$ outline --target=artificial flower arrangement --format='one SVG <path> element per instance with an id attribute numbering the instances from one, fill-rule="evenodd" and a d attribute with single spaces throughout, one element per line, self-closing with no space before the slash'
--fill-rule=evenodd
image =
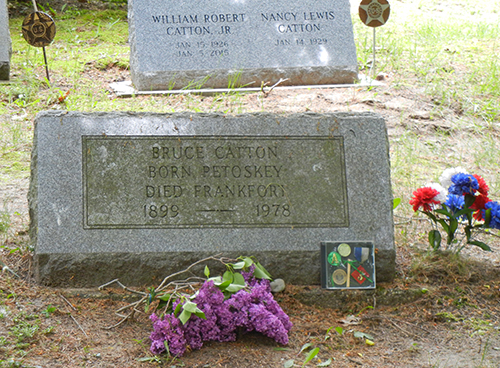
<path id="1" fill-rule="evenodd" d="M 489 187 L 481 176 L 468 174 L 465 169 L 459 167 L 446 169 L 440 177 L 440 184 L 436 183 L 427 184 L 413 192 L 413 196 L 409 203 L 413 206 L 415 212 L 420 211 L 429 217 L 435 228 L 428 233 L 429 244 L 435 250 L 440 248 L 442 239 L 440 231 L 436 229 L 440 224 L 447 236 L 446 249 L 454 250 L 458 253 L 468 244 L 475 245 L 486 251 L 491 251 L 490 247 L 483 242 L 474 239 L 474 232 L 480 229 L 500 229 L 500 204 L 488 198 Z M 464 237 L 460 242 L 456 237 L 459 227 L 463 227 Z"/>
<path id="2" fill-rule="evenodd" d="M 191 295 L 178 292 L 154 296 L 160 300 L 157 310 L 164 309 L 164 313 L 159 316 L 155 313 L 150 316 L 153 323 L 153 331 L 150 336 L 151 342 L 151 352 L 155 354 L 165 353 L 175 357 L 181 356 L 188 350 L 196 350 L 201 348 L 206 341 L 215 341 L 222 342 L 235 341 L 238 334 L 253 331 L 257 331 L 284 345 L 288 343 L 288 332 L 292 329 L 292 324 L 287 316 L 273 297 L 270 286 L 270 276 L 260 263 L 254 261 L 248 257 L 240 257 L 239 262 L 226 264 L 227 270 L 223 276 L 210 277 L 209 267 L 205 267 L 205 275 L 207 279 L 196 293 Z"/>

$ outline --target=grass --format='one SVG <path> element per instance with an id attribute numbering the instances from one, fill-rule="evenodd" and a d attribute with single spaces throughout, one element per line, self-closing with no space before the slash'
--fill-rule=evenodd
<path id="1" fill-rule="evenodd" d="M 444 168 L 451 166 L 462 166 L 483 176 L 489 184 L 491 198 L 500 198 L 500 148 L 498 142 L 500 127 L 500 60 L 497 56 L 500 51 L 498 15 L 500 0 L 487 0 L 479 7 L 471 0 L 451 0 L 437 4 L 421 1 L 410 2 L 405 0 L 391 2 L 391 16 L 387 24 L 377 29 L 377 70 L 391 75 L 391 88 L 398 91 L 418 90 L 432 106 L 431 121 L 437 119 L 445 120 L 450 128 L 427 135 L 410 128 L 390 140 L 393 189 L 396 197 L 402 198 L 402 203 L 395 211 L 395 216 L 409 218 L 413 213 L 408 203 L 414 189 L 430 181 L 436 181 Z M 109 9 L 97 11 L 80 10 L 68 5 L 54 15 L 57 26 L 56 42 L 46 48 L 50 72 L 50 82 L 46 79 L 42 50 L 28 45 L 20 35 L 19 28 L 23 18 L 10 19 L 13 47 L 11 84 L 0 84 L 0 115 L 7 117 L 0 119 L 0 183 L 28 177 L 34 118 L 39 111 L 53 109 L 87 111 L 150 111 L 164 113 L 180 111 L 238 113 L 252 112 L 245 103 L 248 96 L 237 92 L 222 94 L 209 98 L 195 95 L 175 96 L 143 96 L 132 99 L 116 99 L 108 91 L 107 80 L 98 77 L 102 71 L 111 71 L 105 78 L 128 79 L 129 57 L 127 13 L 113 5 L 123 1 L 109 2 Z M 362 72 L 367 72 L 372 59 L 372 29 L 363 25 L 357 15 L 353 13 L 353 23 L 359 65 Z M 422 241 L 424 232 L 421 225 L 411 224 L 396 228 L 399 241 Z M 259 111 L 266 111 L 264 97 L 258 95 Z M 406 116 L 402 111 L 399 125 L 408 124 Z M 229 87 L 235 84 L 239 76 L 238 72 L 228 83 Z M 48 4 L 42 4 L 46 11 L 53 11 Z M 314 101 L 310 102 L 309 110 L 314 111 Z"/>
<path id="2" fill-rule="evenodd" d="M 491 198 L 500 198 L 500 148 L 498 142 L 500 127 L 500 51 L 499 0 L 484 0 L 480 7 L 472 0 L 449 0 L 444 2 L 412 1 L 391 1 L 391 16 L 387 24 L 377 29 L 377 70 L 391 75 L 391 88 L 398 90 L 419 90 L 432 105 L 431 119 L 446 119 L 450 125 L 449 131 L 438 131 L 432 134 L 423 134 L 407 128 L 401 135 L 391 139 L 392 182 L 395 196 L 402 198 L 402 203 L 395 212 L 397 216 L 408 217 L 413 214 L 408 202 L 414 189 L 430 181 L 435 181 L 445 167 L 462 165 L 483 176 L 490 185 Z M 28 45 L 20 35 L 19 28 L 23 18 L 10 19 L 13 46 L 12 65 L 13 83 L 0 85 L 0 115 L 6 116 L 0 119 L 0 182 L 28 177 L 34 116 L 40 111 L 51 109 L 91 111 L 151 111 L 164 113 L 180 111 L 238 113 L 250 112 L 244 102 L 246 95 L 235 93 L 222 94 L 208 99 L 195 95 L 177 96 L 143 96 L 132 99 L 115 99 L 108 92 L 107 82 L 96 77 L 104 70 L 112 71 L 112 78 L 129 78 L 125 71 L 129 66 L 128 28 L 126 11 L 113 7 L 123 1 L 109 2 L 109 9 L 97 11 L 82 10 L 67 6 L 53 16 L 57 25 L 56 41 L 46 48 L 50 72 L 50 82 L 46 79 L 42 50 Z M 361 24 L 357 14 L 352 14 L 359 67 L 365 74 L 370 66 L 372 55 L 372 29 Z M 408 225 L 397 229 L 401 239 L 421 239 L 423 232 L 419 226 Z M 237 73 L 227 86 L 233 85 L 239 76 Z M 266 111 L 262 98 L 258 111 Z M 51 11 L 50 6 L 40 2 L 46 11 Z M 399 124 L 406 123 L 403 112 Z M 314 112 L 314 104 L 309 108 Z"/>
<path id="3" fill-rule="evenodd" d="M 432 4 L 411 4 L 395 2 L 392 6 L 392 14 L 388 23 L 378 29 L 377 36 L 377 68 L 381 71 L 392 73 L 401 86 L 419 86 L 429 95 L 438 107 L 455 109 L 470 117 L 479 119 L 488 125 L 494 125 L 497 130 L 500 119 L 500 81 L 498 77 L 500 60 L 492 55 L 498 54 L 500 47 L 498 36 L 500 28 L 496 17 L 487 16 L 492 8 L 494 13 L 498 12 L 498 1 L 491 1 L 478 11 L 472 1 L 448 1 L 446 6 L 451 6 L 455 8 L 450 17 L 429 17 L 425 15 L 436 5 Z M 367 67 L 372 57 L 371 30 L 354 20 L 358 54 L 361 67 Z M 398 11 L 412 5 L 409 19 L 398 19 Z"/>

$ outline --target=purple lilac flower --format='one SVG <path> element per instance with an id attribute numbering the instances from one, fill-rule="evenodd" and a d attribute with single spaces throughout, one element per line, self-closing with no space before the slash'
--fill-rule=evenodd
<path id="1" fill-rule="evenodd" d="M 193 301 L 197 304 L 198 308 L 204 312 L 206 320 L 193 315 L 184 326 L 173 314 L 165 316 L 162 320 L 154 314 L 150 317 L 153 322 L 153 331 L 150 336 L 151 342 L 151 350 L 155 355 L 166 351 L 165 342 L 167 343 L 170 353 L 177 356 L 183 355 L 188 347 L 192 349 L 200 349 L 205 341 L 216 341 L 223 342 L 236 340 L 238 330 L 245 332 L 256 330 L 282 344 L 288 344 L 288 333 L 293 326 L 288 317 L 273 298 L 268 280 L 260 280 L 253 277 L 250 273 L 243 274 L 250 290 L 243 289 L 232 295 L 226 301 L 222 292 L 210 281 L 204 282 Z"/>
<path id="2" fill-rule="evenodd" d="M 449 188 L 449 193 L 461 196 L 459 195 L 469 194 L 473 195 L 479 187 L 479 184 L 477 180 L 473 175 L 461 173 L 459 173 L 452 176 L 451 180 L 453 184 Z"/>
<path id="3" fill-rule="evenodd" d="M 492 201 L 485 204 L 485 208 L 487 209 L 491 209 L 491 218 L 489 223 L 488 226 L 490 228 L 500 229 L 500 204 L 497 202 Z M 486 210 L 482 210 L 483 218 L 485 218 L 485 214 Z"/>

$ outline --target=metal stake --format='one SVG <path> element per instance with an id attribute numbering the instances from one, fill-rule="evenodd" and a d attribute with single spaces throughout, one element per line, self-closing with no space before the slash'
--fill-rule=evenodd
<path id="1" fill-rule="evenodd" d="M 373 27 L 373 59 L 371 71 L 372 73 L 372 77 L 374 77 L 376 68 L 375 66 L 376 60 L 376 29 L 377 28 Z"/>
<path id="2" fill-rule="evenodd" d="M 46 73 L 48 82 L 50 83 L 50 77 L 48 67 L 47 59 L 46 55 L 45 46 L 43 46 L 42 49 L 43 49 L 43 53 L 45 65 Z M 35 13 L 36 12 L 38 11 L 36 0 L 32 0 Z"/>

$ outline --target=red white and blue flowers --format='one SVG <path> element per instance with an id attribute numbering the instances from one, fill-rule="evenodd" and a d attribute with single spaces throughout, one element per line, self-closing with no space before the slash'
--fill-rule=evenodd
<path id="1" fill-rule="evenodd" d="M 440 184 L 436 183 L 428 184 L 414 191 L 410 202 L 415 212 L 420 211 L 429 217 L 435 226 L 440 225 L 447 234 L 447 249 L 455 248 L 458 252 L 466 245 L 461 245 L 456 236 L 459 226 L 463 227 L 466 243 L 478 246 L 484 250 L 491 250 L 489 246 L 473 238 L 472 231 L 482 228 L 500 229 L 500 204 L 488 198 L 489 187 L 481 176 L 469 174 L 465 169 L 458 167 L 446 169 L 440 177 Z M 435 250 L 441 246 L 441 233 L 435 228 L 429 232 L 429 243 Z"/>

